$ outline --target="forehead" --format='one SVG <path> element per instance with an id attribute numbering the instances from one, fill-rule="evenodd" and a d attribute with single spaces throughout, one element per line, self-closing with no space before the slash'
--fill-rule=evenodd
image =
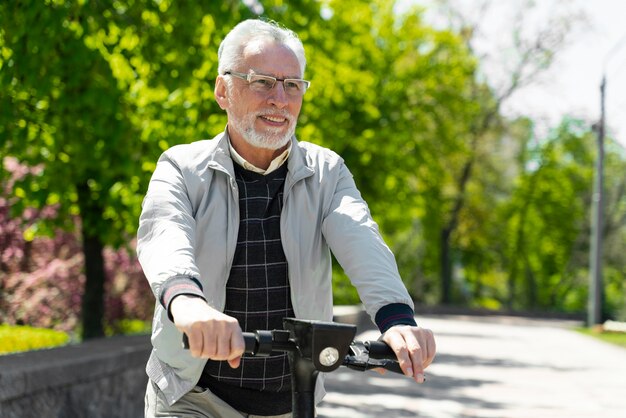
<path id="1" fill-rule="evenodd" d="M 251 69 L 258 73 L 280 77 L 298 78 L 302 76 L 299 62 L 293 51 L 287 46 L 271 40 L 259 39 L 251 42 L 243 49 L 243 65 L 245 70 Z"/>

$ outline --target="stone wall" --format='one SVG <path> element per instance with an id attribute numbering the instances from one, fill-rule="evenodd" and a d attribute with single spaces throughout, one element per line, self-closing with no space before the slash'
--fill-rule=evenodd
<path id="1" fill-rule="evenodd" d="M 91 340 L 85 343 L 50 349 L 10 355 L 0 356 L 0 417 L 7 418 L 49 417 L 60 418 L 88 417 L 93 418 L 142 417 L 144 396 L 147 379 L 145 372 L 145 366 L 150 350 L 149 336 L 131 336 Z"/>
<path id="2" fill-rule="evenodd" d="M 7 418 L 109 418 L 144 417 L 144 395 L 147 382 L 145 367 L 151 348 L 149 336 L 130 336 L 91 340 L 85 343 L 45 350 L 0 356 L 0 418 Z M 355 324 L 362 330 L 374 326 L 359 307 L 335 307 L 335 321 Z"/>

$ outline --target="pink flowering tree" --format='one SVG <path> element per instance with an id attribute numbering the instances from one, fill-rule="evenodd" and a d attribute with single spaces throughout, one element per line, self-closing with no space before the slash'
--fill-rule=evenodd
<path id="1" fill-rule="evenodd" d="M 85 285 L 84 258 L 79 238 L 76 231 L 80 230 L 79 218 L 74 217 L 75 229 L 71 230 L 56 229 L 48 236 L 38 236 L 36 230 L 42 222 L 54 220 L 58 215 L 58 205 L 48 205 L 39 210 L 29 207 L 18 213 L 12 213 L 18 198 L 12 197 L 16 185 L 27 175 L 35 175 L 41 170 L 20 164 L 15 157 L 5 157 L 2 162 L 6 178 L 0 185 L 2 192 L 0 199 L 0 322 L 12 324 L 20 324 L 57 329 L 70 332 L 77 330 L 80 324 L 81 303 Z M 104 286 L 104 324 L 114 326 L 117 321 L 126 318 L 148 320 L 154 304 L 154 299 L 137 260 L 127 248 L 116 250 L 107 247 L 104 252 L 105 277 Z"/>

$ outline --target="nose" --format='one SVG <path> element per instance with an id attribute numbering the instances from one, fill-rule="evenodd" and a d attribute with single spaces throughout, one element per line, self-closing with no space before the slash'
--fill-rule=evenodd
<path id="1" fill-rule="evenodd" d="M 277 81 L 274 86 L 270 91 L 268 98 L 268 103 L 277 107 L 281 109 L 287 106 L 289 102 L 289 98 L 286 92 L 285 93 L 284 85 L 282 81 Z"/>

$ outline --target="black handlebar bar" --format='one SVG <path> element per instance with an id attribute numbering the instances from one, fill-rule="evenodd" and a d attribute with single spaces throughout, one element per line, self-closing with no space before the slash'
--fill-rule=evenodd
<path id="1" fill-rule="evenodd" d="M 259 330 L 255 332 L 243 332 L 242 334 L 245 346 L 244 353 L 256 356 L 266 356 L 274 351 L 285 352 L 294 351 L 298 348 L 293 340 L 289 340 L 289 333 L 285 331 L 279 330 L 269 331 Z M 183 349 L 189 349 L 189 343 L 188 336 L 183 333 Z"/>
<path id="2" fill-rule="evenodd" d="M 378 368 L 382 368 L 400 374 L 404 374 L 399 365 L 395 352 L 385 343 L 381 341 L 371 340 L 373 341 L 353 341 L 350 345 L 348 353 L 343 360 L 342 365 L 354 370 L 363 371 Z M 264 356 L 268 356 L 273 352 L 293 352 L 298 350 L 298 346 L 294 340 L 290 338 L 288 331 L 278 330 L 269 331 L 261 330 L 254 332 L 242 332 L 245 346 L 244 353 L 258 357 Z M 183 333 L 183 347 L 189 350 L 189 341 L 187 335 Z"/>

